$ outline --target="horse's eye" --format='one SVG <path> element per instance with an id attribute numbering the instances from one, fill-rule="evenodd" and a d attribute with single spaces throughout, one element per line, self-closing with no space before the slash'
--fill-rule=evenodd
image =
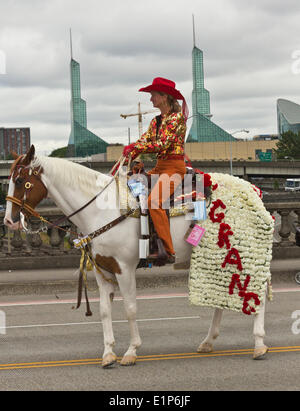
<path id="1" fill-rule="evenodd" d="M 22 185 L 24 180 L 21 178 L 17 178 L 15 182 L 16 185 L 18 186 Z"/>

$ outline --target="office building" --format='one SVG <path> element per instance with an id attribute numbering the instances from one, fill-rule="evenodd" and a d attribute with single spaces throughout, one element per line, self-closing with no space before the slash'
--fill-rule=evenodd
<path id="1" fill-rule="evenodd" d="M 11 154 L 12 151 L 20 155 L 27 153 L 30 147 L 30 127 L 14 128 L 8 128 L 0 127 L 0 159 L 7 159 Z"/>

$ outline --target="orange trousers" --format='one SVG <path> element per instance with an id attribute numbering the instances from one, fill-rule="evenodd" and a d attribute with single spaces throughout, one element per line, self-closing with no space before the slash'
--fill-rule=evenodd
<path id="1" fill-rule="evenodd" d="M 163 205 L 175 191 L 176 187 L 180 184 L 186 172 L 186 168 L 184 160 L 173 159 L 169 160 L 158 160 L 155 168 L 148 172 L 151 176 L 152 182 L 156 181 L 154 185 L 151 184 L 152 189 L 148 198 L 148 208 L 155 228 L 158 236 L 163 242 L 166 252 L 170 254 L 175 254 L 175 253 L 171 236 L 169 222 L 165 209 L 169 207 L 166 204 L 163 209 Z"/>

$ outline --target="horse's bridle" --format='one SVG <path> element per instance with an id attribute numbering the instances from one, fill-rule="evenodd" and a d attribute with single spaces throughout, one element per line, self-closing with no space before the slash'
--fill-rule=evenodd
<path id="1" fill-rule="evenodd" d="M 12 171 L 9 177 L 17 185 L 19 179 L 21 184 L 24 184 L 24 194 L 22 199 L 19 199 L 13 196 L 6 196 L 6 200 L 12 202 L 20 207 L 20 213 L 24 210 L 36 217 L 40 217 L 39 213 L 33 209 L 30 205 L 26 203 L 27 198 L 27 194 L 31 191 L 34 186 L 34 182 L 28 180 L 35 178 L 42 184 L 45 190 L 45 198 L 47 195 L 48 191 L 41 178 L 41 167 L 35 168 L 29 165 L 27 166 L 23 165 L 19 165 L 17 161 L 16 167 Z"/>

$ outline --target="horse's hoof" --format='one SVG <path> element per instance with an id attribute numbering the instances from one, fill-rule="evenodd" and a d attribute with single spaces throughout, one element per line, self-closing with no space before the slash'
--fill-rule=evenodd
<path id="1" fill-rule="evenodd" d="M 105 368 L 106 368 L 116 363 L 117 359 L 117 356 L 114 354 L 107 354 L 102 360 L 102 367 Z"/>
<path id="2" fill-rule="evenodd" d="M 253 358 L 255 360 L 264 359 L 266 354 L 268 351 L 268 347 L 266 346 L 261 346 L 263 347 L 256 348 L 254 349 Z"/>
<path id="3" fill-rule="evenodd" d="M 125 355 L 122 359 L 120 363 L 120 365 L 125 366 L 130 366 L 135 365 L 136 361 L 136 356 L 132 355 Z"/>
<path id="4" fill-rule="evenodd" d="M 209 353 L 213 351 L 213 347 L 211 343 L 210 343 L 204 342 L 206 343 L 201 343 L 197 350 L 197 352 L 202 353 Z"/>

